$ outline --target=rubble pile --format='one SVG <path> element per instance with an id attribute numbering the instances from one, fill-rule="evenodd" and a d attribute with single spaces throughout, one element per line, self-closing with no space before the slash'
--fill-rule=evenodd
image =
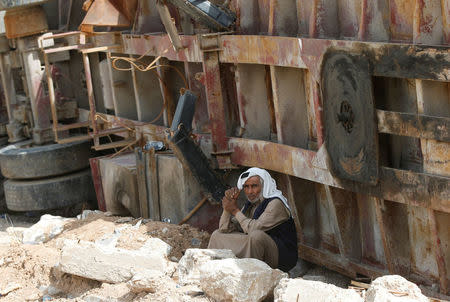
<path id="1" fill-rule="evenodd" d="M 322 274 L 316 269 L 311 270 L 301 278 L 289 278 L 288 274 L 255 259 L 238 259 L 230 250 L 206 250 L 209 234 L 186 225 L 181 226 L 139 219 L 115 217 L 107 213 L 86 211 L 76 219 L 69 219 L 47 215 L 42 216 L 40 221 L 30 227 L 11 227 L 0 233 L 6 240 L 0 241 L 0 301 L 76 301 L 85 302 L 166 301 L 203 302 L 212 301 L 252 302 L 261 301 L 338 301 L 384 302 L 429 301 L 416 285 L 399 276 L 385 276 L 374 280 L 367 291 L 345 288 L 347 279 L 337 278 L 332 274 Z M 334 279 L 336 285 L 325 283 Z"/>

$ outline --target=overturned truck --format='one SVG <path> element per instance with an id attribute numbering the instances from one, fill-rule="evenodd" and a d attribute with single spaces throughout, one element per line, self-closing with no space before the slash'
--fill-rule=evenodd
<path id="1" fill-rule="evenodd" d="M 36 122 L 45 114 L 44 126 L 31 133 L 36 144 L 52 142 L 62 144 L 90 140 L 95 151 L 115 150 L 89 160 L 99 208 L 104 210 L 127 211 L 134 215 L 177 223 L 186 222 L 210 230 L 215 229 L 220 213 L 220 192 L 244 167 L 255 166 L 271 170 L 290 203 L 296 224 L 300 257 L 355 278 L 373 278 L 386 274 L 399 274 L 421 285 L 427 294 L 448 299 L 450 267 L 450 137 L 449 133 L 450 115 L 450 4 L 444 1 L 394 0 L 361 1 L 357 0 L 263 0 L 199 1 L 156 0 L 34 1 L 1 1 L 7 15 L 39 8 L 53 25 L 28 32 L 37 45 L 26 52 L 39 52 L 42 71 L 36 85 L 43 85 L 43 95 L 34 105 L 31 93 L 31 111 Z M 15 57 L 17 36 L 8 35 L 8 47 L 2 53 L 2 83 L 7 106 L 14 83 L 6 63 Z M 191 104 L 179 105 L 178 98 L 191 94 L 196 98 L 194 112 Z M 76 114 L 70 115 L 70 101 L 76 101 Z"/>

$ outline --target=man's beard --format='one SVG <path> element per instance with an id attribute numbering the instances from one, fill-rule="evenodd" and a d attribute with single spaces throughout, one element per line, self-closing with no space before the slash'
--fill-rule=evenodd
<path id="1" fill-rule="evenodd" d="M 262 192 L 258 195 L 258 196 L 253 199 L 250 199 L 248 196 L 247 198 L 250 202 L 251 203 L 255 203 L 261 201 L 263 199 Z"/>

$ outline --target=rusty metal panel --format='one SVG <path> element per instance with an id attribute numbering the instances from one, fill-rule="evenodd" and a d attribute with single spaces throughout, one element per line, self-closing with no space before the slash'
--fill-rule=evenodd
<path id="1" fill-rule="evenodd" d="M 129 18 L 129 11 L 127 14 L 127 10 L 124 11 L 122 6 L 117 6 L 118 3 L 122 3 L 122 1 L 117 1 L 113 2 L 109 0 L 96 0 L 90 7 L 81 25 L 84 26 L 106 26 L 123 27 L 127 27 L 131 26 L 132 22 Z M 131 1 L 135 3 L 137 1 Z"/>
<path id="2" fill-rule="evenodd" d="M 184 49 L 178 52 L 174 50 L 168 36 L 166 35 L 148 35 L 138 36 L 127 34 L 122 35 L 124 49 L 124 53 L 138 55 L 156 56 L 161 55 L 170 60 L 196 62 L 201 62 L 203 61 L 198 39 L 193 36 L 184 36 L 181 38 Z"/>
<path id="3" fill-rule="evenodd" d="M 0 3 L 0 10 L 5 10 L 21 8 L 25 6 L 41 4 L 50 1 L 48 0 L 1 0 Z"/>
<path id="4" fill-rule="evenodd" d="M 381 213 L 378 213 L 379 208 L 378 201 L 374 198 L 364 194 L 357 194 L 356 196 L 359 214 L 359 223 L 361 234 L 361 249 L 362 259 L 373 265 L 385 265 L 391 272 L 390 263 L 390 259 L 389 250 L 387 253 L 383 244 L 383 236 L 384 226 L 383 221 L 378 220 Z"/>
<path id="5" fill-rule="evenodd" d="M 188 22 L 186 18 L 170 8 L 170 13 L 176 22 L 184 49 L 175 52 L 166 34 L 141 35 L 121 34 L 124 54 L 162 56 L 161 62 L 183 69 L 190 87 L 196 87 L 203 105 L 194 123 L 198 123 L 195 133 L 198 143 L 207 154 L 219 157 L 230 156 L 228 164 L 263 167 L 277 173 L 283 191 L 294 201 L 296 224 L 299 228 L 299 252 L 301 257 L 355 277 L 359 274 L 372 277 L 388 273 L 400 274 L 423 285 L 430 286 L 448 295 L 448 276 L 450 269 L 448 223 L 450 192 L 448 137 L 450 60 L 448 48 L 450 8 L 448 1 L 432 0 L 289 0 L 230 0 L 230 7 L 237 14 L 236 35 L 206 35 L 206 46 L 204 36 L 194 36 L 193 33 L 205 34 L 205 28 Z M 323 143 L 328 125 L 323 123 L 323 85 L 320 81 L 324 54 L 329 50 L 367 57 L 369 64 L 369 80 L 373 83 L 380 148 L 379 184 L 373 185 L 344 180 L 331 174 Z M 138 125 L 138 131 L 145 140 L 165 140 L 165 128 L 154 124 Z M 161 28 L 160 21 L 146 5 L 140 13 L 138 23 L 149 28 Z M 162 88 L 165 98 L 178 94 L 179 82 L 166 75 L 167 87 Z M 212 223 L 207 214 L 200 214 L 193 219 L 204 219 Z M 140 107 L 140 116 L 152 109 Z M 151 79 L 139 80 L 135 73 L 135 81 L 144 83 Z M 136 93 L 138 104 L 144 93 Z M 351 231 L 356 225 L 354 237 Z"/>
<path id="6" fill-rule="evenodd" d="M 433 240 L 435 244 L 434 246 L 436 250 L 441 251 L 437 253 L 438 257 L 438 265 L 440 273 L 440 277 L 443 282 L 441 282 L 441 288 L 444 282 L 445 286 L 446 284 L 448 294 L 448 289 L 450 277 L 450 244 L 446 244 L 446 238 L 450 238 L 450 221 L 448 218 L 448 214 L 436 211 L 434 213 L 435 223 L 433 233 Z"/>
<path id="7" fill-rule="evenodd" d="M 271 136 L 271 131 L 269 105 L 265 79 L 266 73 L 264 66 L 257 65 L 238 64 L 236 71 L 236 82 L 238 94 L 238 101 L 239 107 L 241 128 L 243 129 L 242 137 L 269 140 Z"/>
<path id="8" fill-rule="evenodd" d="M 277 127 L 277 136 L 279 142 L 287 145 L 304 148 L 308 148 L 310 131 L 308 123 L 309 108 L 307 106 L 307 91 L 305 87 L 306 82 L 305 75 L 305 71 L 292 68 L 274 67 L 271 68 L 272 88 L 274 94 L 275 116 Z"/>
<path id="9" fill-rule="evenodd" d="M 450 2 L 448 1 L 441 1 L 441 5 L 442 5 L 441 9 L 442 13 L 443 31 L 444 38 L 443 39 L 443 44 L 450 44 Z"/>
<path id="10" fill-rule="evenodd" d="M 131 71 L 120 71 L 115 69 L 109 64 L 110 68 L 111 84 L 112 82 L 113 93 L 112 95 L 114 104 L 115 112 L 116 116 L 137 120 L 137 110 L 133 85 L 132 75 Z"/>
<path id="11" fill-rule="evenodd" d="M 154 70 L 147 72 L 142 72 L 133 68 L 132 72 L 133 84 L 135 93 L 138 118 L 139 121 L 146 122 L 151 122 L 155 124 L 162 125 L 163 123 L 164 100 L 160 90 L 158 74 L 156 70 Z M 150 64 L 155 59 L 151 57 L 145 57 L 140 60 L 146 65 Z"/>
<path id="12" fill-rule="evenodd" d="M 8 39 L 18 38 L 32 35 L 44 32 L 48 29 L 47 18 L 44 9 L 40 6 L 37 6 L 16 10 L 7 11 L 4 17 L 5 28 L 6 30 L 6 35 Z"/>
<path id="13" fill-rule="evenodd" d="M 378 131 L 381 133 L 385 133 L 413 137 L 417 137 L 438 140 L 444 142 L 450 142 L 450 119 L 443 117 L 437 117 L 389 111 L 377 110 L 378 124 Z"/>
<path id="14" fill-rule="evenodd" d="M 128 20 L 129 20 L 132 24 L 135 17 L 138 4 L 138 0 L 110 0 L 111 3 L 123 13 Z"/>
<path id="15" fill-rule="evenodd" d="M 88 161 L 90 161 L 91 172 L 94 186 L 96 194 L 97 202 L 99 210 L 104 211 L 106 211 L 106 205 L 104 195 L 103 188 L 101 180 L 101 175 L 99 163 L 99 159 L 103 157 L 98 157 L 96 158 L 92 158 Z"/>
<path id="16" fill-rule="evenodd" d="M 413 25 L 415 5 L 415 0 L 389 0 L 390 6 L 390 21 L 391 40 L 398 41 L 402 40 L 407 41 L 412 41 L 413 35 Z"/>
<path id="17" fill-rule="evenodd" d="M 226 123 L 224 123 L 225 111 L 223 93 L 220 77 L 219 54 L 215 51 L 205 51 L 203 59 L 203 70 L 205 78 L 205 86 L 207 98 L 207 103 L 210 122 L 213 151 L 217 153 L 228 151 L 226 138 L 227 134 L 226 129 Z M 217 41 L 213 36 L 212 38 Z M 213 44 L 213 48 L 216 48 Z"/>

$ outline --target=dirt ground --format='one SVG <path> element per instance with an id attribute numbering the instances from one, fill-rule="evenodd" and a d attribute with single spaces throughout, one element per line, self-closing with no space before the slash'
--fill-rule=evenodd
<path id="1" fill-rule="evenodd" d="M 74 221 L 67 224 L 62 233 L 46 243 L 37 245 L 23 245 L 14 236 L 10 236 L 5 230 L 12 225 L 16 227 L 28 227 L 38 221 L 39 217 L 28 217 L 21 215 L 9 215 L 10 220 L 3 215 L 0 219 L 0 281 L 0 301 L 126 301 L 210 301 L 198 288 L 188 286 L 184 287 L 178 286 L 176 273 L 172 278 L 173 282 L 164 283 L 156 293 L 143 293 L 137 294 L 130 291 L 126 284 L 109 284 L 65 274 L 56 269 L 60 256 L 62 239 L 75 239 L 89 241 L 94 241 L 111 234 L 117 229 L 121 230 L 117 246 L 128 249 L 139 249 L 149 237 L 158 237 L 173 247 L 169 259 L 176 262 L 181 258 L 185 250 L 189 248 L 206 248 L 209 238 L 209 234 L 187 225 L 180 226 L 161 222 L 148 221 L 130 218 L 108 216 L 103 214 L 90 214 L 87 219 Z"/>

